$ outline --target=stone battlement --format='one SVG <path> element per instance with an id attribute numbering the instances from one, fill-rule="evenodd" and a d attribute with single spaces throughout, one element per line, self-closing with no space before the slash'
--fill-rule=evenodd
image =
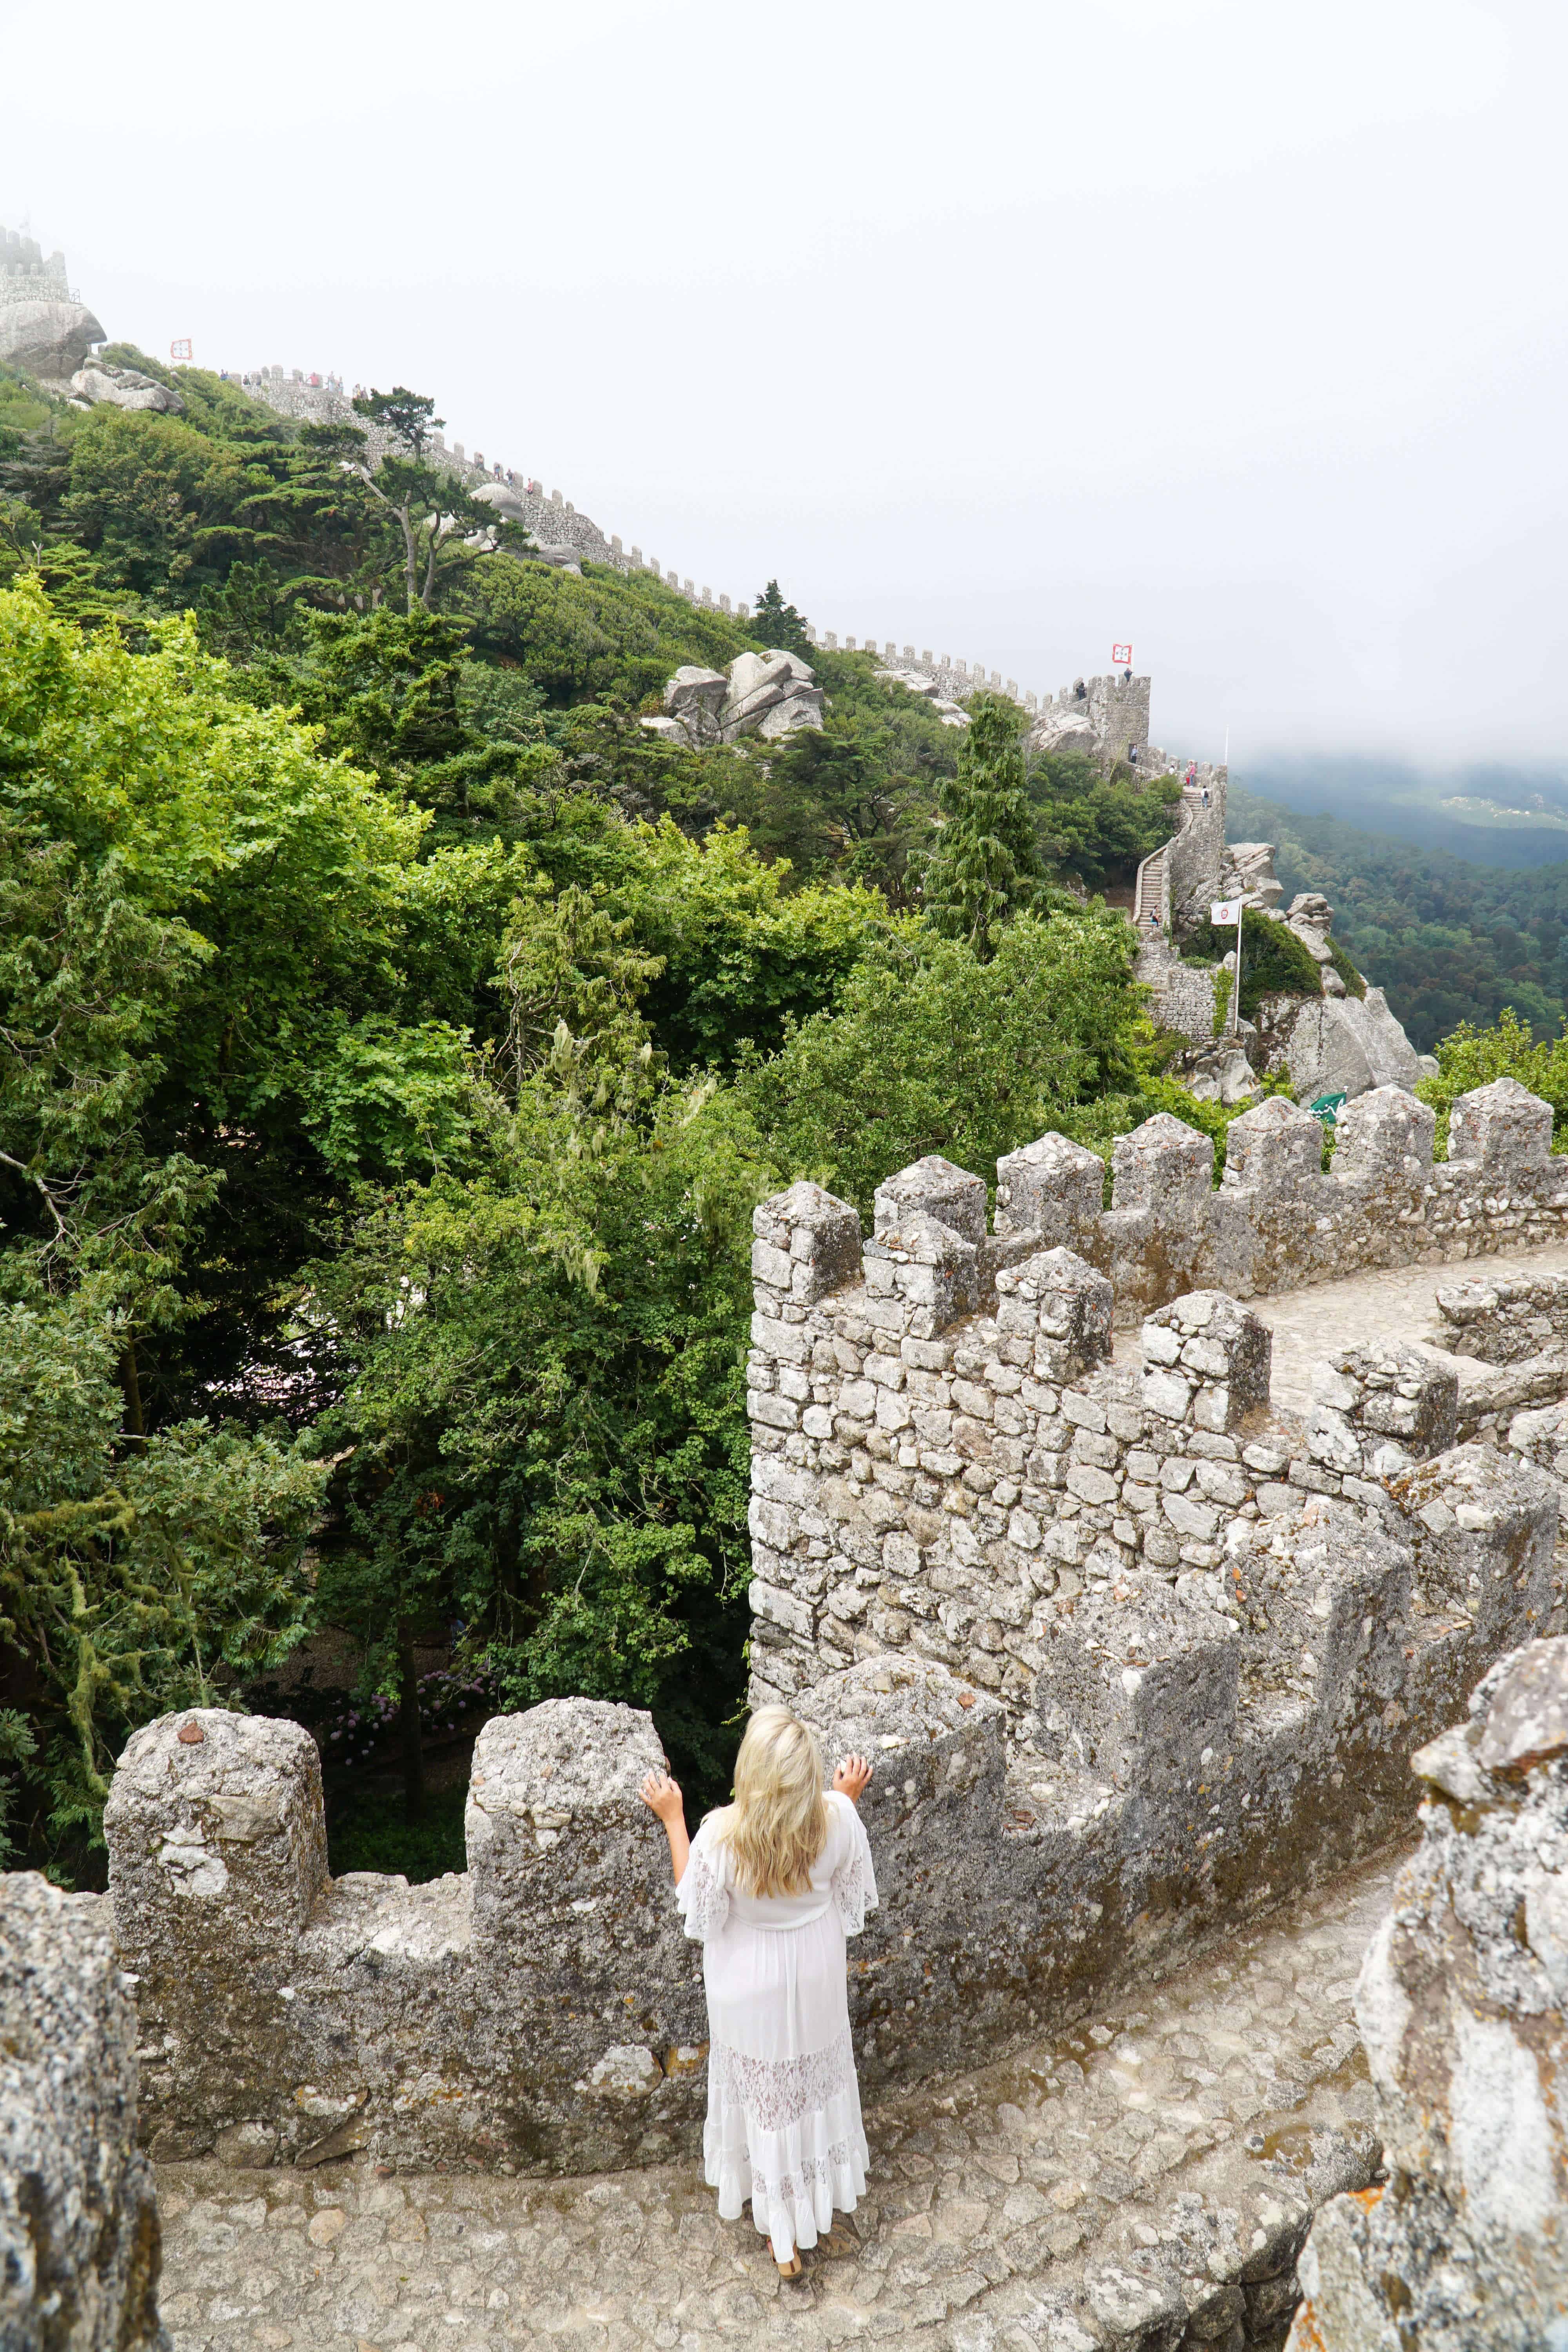
<path id="1" fill-rule="evenodd" d="M 1089 1585 L 1055 1613 L 1037 1684 L 1035 1736 L 1013 1738 L 1007 1706 L 972 1680 L 915 1653 L 862 1659 L 795 1694 L 829 1758 L 853 1746 L 878 1765 L 864 1804 L 884 1901 L 852 1952 L 851 2000 L 863 2080 L 871 2092 L 962 2068 L 975 2049 L 1066 2022 L 1116 1988 L 1153 1980 L 1214 1932 L 1333 1872 L 1385 1840 L 1403 1818 L 1408 1750 L 1438 1729 L 1498 1650 L 1550 1623 L 1558 1487 L 1552 1476 L 1485 1448 L 1456 1448 L 1419 1465 L 1371 1510 L 1312 1496 L 1221 1580 L 1128 1574 Z M 155 2155 L 310 2166 L 360 2148 L 395 2164 L 529 2171 L 615 2168 L 694 2147 L 702 2107 L 703 2011 L 699 1953 L 678 1934 L 663 1835 L 635 1793 L 660 1749 L 647 1716 L 595 1701 L 557 1700 L 484 1727 L 469 1783 L 467 1874 L 420 1886 L 367 1874 L 327 1877 L 317 1750 L 300 1727 L 202 1708 L 146 1726 L 126 1748 L 106 1810 L 113 1925 L 121 1961 L 137 1977 L 142 2127 Z M 1261 1352 L 1249 1316 L 1191 1303 L 1163 1322 L 1209 1421 L 1246 1413 Z M 1070 1356 L 1092 1335 L 1067 1314 L 1051 1342 Z"/>
<path id="2" fill-rule="evenodd" d="M 1113 1283 L 1078 1252 L 1041 1242 L 1054 1159 L 1037 1145 L 1006 1163 L 1007 1213 L 989 1231 L 982 1181 L 941 1160 L 921 1161 L 881 1188 L 871 1237 L 849 1206 L 803 1184 L 757 1211 L 753 1371 L 753 1701 L 783 1696 L 819 1730 L 826 1759 L 857 1747 L 878 1765 L 864 1803 L 885 1901 L 853 1951 L 851 1998 L 865 2083 L 874 2092 L 961 2068 L 973 2050 L 1065 2024 L 1119 1986 L 1146 1986 L 1212 1937 L 1375 1849 L 1404 1819 L 1405 1761 L 1503 1650 L 1558 1625 L 1562 1438 L 1526 1412 L 1497 1444 L 1456 1444 L 1464 1379 L 1517 1377 L 1516 1337 L 1552 1339 L 1568 1311 L 1540 1286 L 1459 1284 L 1441 1297 L 1468 1359 L 1396 1341 L 1342 1349 L 1320 1367 L 1303 1422 L 1273 1411 L 1268 1328 L 1215 1285 L 1164 1297 L 1144 1313 L 1140 1362 L 1115 1362 Z M 700 1955 L 678 1934 L 662 1834 L 635 1791 L 661 1750 L 647 1714 L 572 1698 L 487 1724 L 472 1763 L 466 1874 L 422 1886 L 363 1873 L 329 1878 L 316 1748 L 299 1726 L 197 1709 L 138 1731 L 120 1762 L 105 1816 L 115 1937 L 139 1984 L 144 2128 L 158 2153 L 310 2165 L 361 2147 L 389 2162 L 527 2171 L 617 2168 L 694 2146 L 703 2101 Z M 1453 1133 L 1479 1167 L 1503 1131 L 1533 1138 L 1542 1107 L 1490 1087 L 1456 1110 Z"/>
<path id="3" fill-rule="evenodd" d="M 1206 1605 L 1226 1610 L 1226 1545 L 1314 1493 L 1381 1510 L 1384 1481 L 1452 1443 L 1460 1427 L 1458 1369 L 1391 1345 L 1372 1363 L 1352 1350 L 1321 1368 L 1318 1405 L 1305 1431 L 1270 1418 L 1266 1331 L 1236 1300 L 1366 1267 L 1471 1255 L 1558 1234 L 1568 1209 L 1568 1163 L 1551 1156 L 1551 1108 L 1507 1079 L 1459 1099 L 1451 1117 L 1451 1160 L 1432 1164 L 1433 1112 L 1396 1088 L 1378 1089 L 1345 1108 L 1331 1173 L 1321 1173 L 1322 1129 L 1312 1117 L 1275 1097 L 1232 1123 L 1225 1182 L 1215 1191 L 1209 1139 L 1163 1114 L 1115 1144 L 1112 1208 L 1103 1208 L 1103 1162 L 1051 1133 L 998 1163 L 994 1230 L 987 1230 L 984 1182 L 933 1156 L 879 1187 L 869 1239 L 850 1205 L 802 1183 L 756 1211 L 749 1408 L 752 1423 L 753 1700 L 793 1694 L 853 1657 L 914 1650 L 1001 1693 L 1023 1738 L 1044 1659 L 1045 1617 L 1085 1579 L 1138 1570 L 1197 1580 Z M 1561 1348 L 1465 1385 L 1464 1433 L 1491 1435 L 1518 1405 L 1563 1393 Z M 1467 1353 L 1519 1347 L 1514 1285 L 1443 1294 L 1465 1322 Z M 1143 1320 L 1142 1374 L 1110 1365 L 1112 1326 Z M 1552 1318 L 1531 1291 L 1526 1339 Z"/>

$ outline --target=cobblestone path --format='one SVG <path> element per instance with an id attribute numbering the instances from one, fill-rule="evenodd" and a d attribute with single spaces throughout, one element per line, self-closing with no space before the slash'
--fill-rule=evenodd
<path id="1" fill-rule="evenodd" d="M 1375 1270 L 1291 1292 L 1248 1298 L 1243 1303 L 1272 1330 L 1271 1395 L 1275 1410 L 1300 1415 L 1310 1402 L 1311 1364 L 1337 1347 L 1374 1343 L 1393 1337 L 1412 1341 L 1426 1340 L 1437 1320 L 1436 1300 L 1438 1288 L 1489 1276 L 1539 1275 L 1568 1269 L 1568 1245 L 1559 1244 L 1474 1260 Z M 1142 1363 L 1142 1331 L 1136 1327 L 1116 1333 L 1115 1361 L 1136 1370 Z"/>
<path id="2" fill-rule="evenodd" d="M 1248 1933 L 1143 1998 L 973 2076 L 889 2103 L 867 2116 L 872 2154 L 868 2200 L 806 2262 L 804 2281 L 783 2287 L 749 2217 L 724 2224 L 691 2161 L 602 2178 L 536 2179 L 383 2173 L 362 2158 L 309 2171 L 228 2171 L 212 2161 L 159 2168 L 165 2244 L 163 2310 L 178 2352 L 498 2352 L 517 2346 L 557 2352 L 702 2352 L 718 2346 L 835 2347 L 865 2340 L 963 2352 L 1089 2352 L 1090 2347 L 1181 2342 L 1225 2352 L 1280 2342 L 1294 2298 L 1293 2259 L 1308 2206 L 1372 2174 L 1371 2095 L 1350 2010 L 1361 1954 L 1386 1903 L 1394 1863 L 1387 1856 Z"/>

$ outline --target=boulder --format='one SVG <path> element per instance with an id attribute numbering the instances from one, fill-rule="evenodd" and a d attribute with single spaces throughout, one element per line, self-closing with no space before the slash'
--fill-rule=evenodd
<path id="1" fill-rule="evenodd" d="M 737 740 L 752 733 L 772 740 L 805 728 L 821 729 L 825 698 L 809 664 L 792 652 L 776 648 L 762 653 L 745 653 L 733 659 L 727 673 L 685 665 L 670 678 L 664 692 L 665 711 L 694 747 Z M 656 731 L 668 734 L 668 727 L 661 723 Z"/>
<path id="2" fill-rule="evenodd" d="M 531 528 L 528 509 L 522 494 L 510 484 L 490 480 L 479 485 L 471 493 L 476 501 L 492 509 L 501 519 L 518 523 L 525 528 Z"/>
<path id="3" fill-rule="evenodd" d="M 765 711 L 755 730 L 761 739 L 773 740 L 802 729 L 821 729 L 824 696 L 816 689 L 797 689 Z"/>
<path id="4" fill-rule="evenodd" d="M 471 492 L 476 500 L 492 510 L 499 524 L 511 523 L 531 532 L 537 529 L 522 494 L 510 484 L 491 480 L 481 483 Z M 537 561 L 579 576 L 584 549 L 574 543 L 534 540 L 533 544 L 521 551 L 526 560 Z M 492 547 L 497 543 L 493 531 L 480 534 L 483 542 Z"/>
<path id="5" fill-rule="evenodd" d="M 730 665 L 729 689 L 721 712 L 721 723 L 728 740 L 752 730 L 764 712 L 792 691 L 797 680 L 792 656 L 780 651 L 759 655 L 742 654 Z"/>
<path id="6" fill-rule="evenodd" d="M 169 414 L 183 414 L 185 403 L 178 393 L 141 372 L 94 360 L 69 377 L 70 390 L 75 399 L 88 405 L 109 404 L 129 410 Z"/>
<path id="7" fill-rule="evenodd" d="M 1098 759 L 1100 738 L 1086 709 L 1053 706 L 1043 712 L 1027 738 L 1029 750 L 1043 754 L 1079 754 L 1092 759 Z"/>
<path id="8" fill-rule="evenodd" d="M 668 682 L 664 696 L 665 712 L 684 728 L 691 743 L 716 743 L 721 740 L 720 716 L 730 691 L 730 680 L 724 673 L 693 665 L 683 665 Z"/>
<path id="9" fill-rule="evenodd" d="M 1218 897 L 1228 898 L 1239 897 L 1247 904 L 1268 911 L 1276 908 L 1284 892 L 1273 871 L 1276 845 L 1261 842 L 1226 844 Z"/>
<path id="10" fill-rule="evenodd" d="M 1415 1052 L 1381 990 L 1369 987 L 1363 1001 L 1347 995 L 1321 999 L 1278 997 L 1267 1000 L 1259 1013 L 1259 1029 L 1268 1047 L 1270 1068 L 1287 1070 L 1299 1100 L 1307 1104 L 1321 1095 L 1340 1092 L 1352 1097 L 1382 1086 L 1394 1086 L 1411 1092 L 1425 1074 Z"/>
<path id="11" fill-rule="evenodd" d="M 46 379 L 66 380 L 84 365 L 92 346 L 106 340 L 105 331 L 89 309 L 66 299 L 27 299 L 0 302 L 0 362 Z"/>
<path id="12" fill-rule="evenodd" d="M 1331 965 L 1332 961 L 1329 940 L 1333 909 L 1321 893 L 1298 893 L 1285 917 L 1288 926 L 1301 941 L 1320 965 Z"/>
<path id="13" fill-rule="evenodd" d="M 1189 1090 L 1197 1099 L 1217 1102 L 1228 1108 L 1257 1099 L 1259 1085 L 1245 1053 L 1238 1045 L 1222 1043 L 1196 1056 L 1190 1075 L 1184 1079 Z"/>

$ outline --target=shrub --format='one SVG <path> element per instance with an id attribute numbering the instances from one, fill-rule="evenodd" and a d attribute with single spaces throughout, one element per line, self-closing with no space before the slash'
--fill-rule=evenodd
<path id="1" fill-rule="evenodd" d="M 1263 996 L 1279 993 L 1308 997 L 1321 996 L 1322 989 L 1319 967 L 1306 946 L 1286 924 L 1250 908 L 1244 910 L 1240 1011 L 1242 1019 L 1254 1019 Z M 1232 930 L 1205 923 L 1194 928 L 1182 946 L 1184 961 L 1215 964 L 1235 947 Z"/>
<path id="2" fill-rule="evenodd" d="M 1568 1150 L 1568 1021 L 1558 1039 L 1537 1044 L 1528 1023 L 1508 1007 L 1493 1025 L 1481 1029 L 1464 1022 L 1436 1046 L 1440 1075 L 1417 1086 L 1418 1097 L 1438 1112 L 1435 1149 L 1437 1158 L 1447 1158 L 1449 1114 L 1456 1097 L 1503 1076 L 1510 1076 L 1552 1105 L 1554 1119 L 1552 1150 Z"/>

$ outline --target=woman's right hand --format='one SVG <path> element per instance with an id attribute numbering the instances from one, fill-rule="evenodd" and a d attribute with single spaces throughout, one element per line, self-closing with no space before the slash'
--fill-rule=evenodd
<path id="1" fill-rule="evenodd" d="M 683 1821 L 683 1796 L 679 1785 L 667 1772 L 649 1772 L 638 1790 L 642 1800 L 668 1827 L 673 1821 Z"/>
<path id="2" fill-rule="evenodd" d="M 869 1761 L 858 1752 L 851 1752 L 838 1761 L 834 1772 L 833 1784 L 835 1790 L 847 1796 L 852 1803 L 857 1803 L 872 1776 L 873 1769 Z"/>

